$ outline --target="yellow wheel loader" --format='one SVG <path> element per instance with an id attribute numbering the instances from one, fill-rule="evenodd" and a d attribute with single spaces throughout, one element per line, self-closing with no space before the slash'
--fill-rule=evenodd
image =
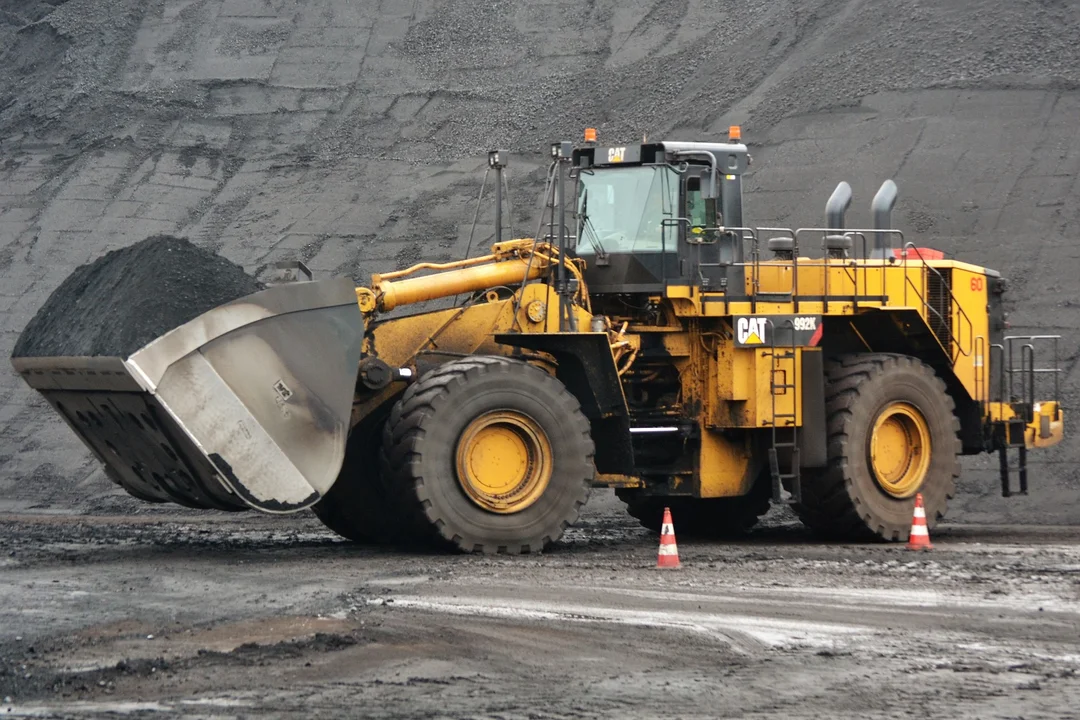
<path id="1" fill-rule="evenodd" d="M 742 179 L 752 159 L 734 135 L 727 143 L 554 144 L 545 205 L 546 234 L 496 242 L 487 256 L 375 275 L 364 288 L 343 279 L 282 283 L 212 309 L 126 357 L 14 357 L 14 368 L 60 413 L 118 483 L 135 497 L 196 507 L 290 513 L 311 508 L 327 526 L 346 538 L 505 553 L 539 552 L 575 521 L 593 486 L 614 487 L 634 518 L 655 531 L 669 506 L 682 534 L 719 537 L 744 533 L 773 502 L 790 504 L 803 522 L 825 537 L 906 540 L 916 494 L 922 494 L 930 527 L 944 516 L 963 454 L 999 452 L 1003 495 L 1027 491 L 1026 451 L 1056 444 L 1063 435 L 1056 336 L 1007 337 L 1000 274 L 910 243 L 889 222 L 897 187 L 887 180 L 873 199 L 874 228 L 845 228 L 852 190 L 842 182 L 829 199 L 822 228 L 753 228 L 742 219 Z M 408 314 L 409 306 L 465 295 L 463 302 Z M 501 172 L 503 154 L 492 152 L 490 165 Z"/>

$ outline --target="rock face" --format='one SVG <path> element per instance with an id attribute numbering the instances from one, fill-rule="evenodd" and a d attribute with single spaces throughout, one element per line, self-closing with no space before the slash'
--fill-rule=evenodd
<path id="1" fill-rule="evenodd" d="M 509 148 L 513 233 L 520 236 L 535 232 L 546 149 L 552 140 L 579 138 L 584 126 L 598 127 L 601 140 L 721 139 L 730 123 L 741 123 L 755 160 L 746 188 L 746 217 L 752 225 L 818 226 L 834 184 L 846 179 L 856 192 L 848 227 L 869 225 L 869 201 L 884 178 L 894 178 L 901 190 L 893 218 L 908 239 L 996 269 L 1010 278 L 1013 332 L 1063 333 L 1063 399 L 1068 410 L 1080 400 L 1077 247 L 1080 90 L 1080 15 L 1071 1 L 918 0 L 891 7 L 858 0 L 790 2 L 618 1 L 569 4 L 552 0 L 281 1 L 251 0 L 0 0 L 0 354 L 6 355 L 49 295 L 80 265 L 159 233 L 182 236 L 241 265 L 252 275 L 276 260 L 299 258 L 320 274 L 392 270 L 421 257 L 444 261 L 464 254 L 488 148 Z M 6 367 L 0 380 L 0 509 L 45 505 L 122 510 L 135 501 L 102 499 L 105 479 L 83 482 L 95 466 L 60 423 Z M 959 520 L 1080 523 L 1080 432 L 1032 460 L 1032 496 L 1006 501 L 997 498 L 994 460 L 971 460 L 950 518 Z M 490 184 L 472 252 L 484 249 L 492 217 Z"/>
<path id="2" fill-rule="evenodd" d="M 154 236 L 128 247 L 112 251 L 95 261 L 77 268 L 56 290 L 29 323 L 19 338 L 12 353 L 13 357 L 77 356 L 128 356 L 161 335 L 222 304 L 262 289 L 262 285 L 236 265 L 183 239 L 170 236 Z"/>

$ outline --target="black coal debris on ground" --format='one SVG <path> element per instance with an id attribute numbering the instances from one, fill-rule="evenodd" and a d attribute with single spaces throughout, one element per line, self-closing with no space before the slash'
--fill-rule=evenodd
<path id="1" fill-rule="evenodd" d="M 316 633 L 312 636 L 273 643 L 246 642 L 229 651 L 199 649 L 194 656 L 173 658 L 125 658 L 109 666 L 87 670 L 64 670 L 51 667 L 42 662 L 41 655 L 59 651 L 70 645 L 70 640 L 52 641 L 39 652 L 25 643 L 0 644 L 0 699 L 22 702 L 59 696 L 86 699 L 113 694 L 118 686 L 129 680 L 154 676 L 180 676 L 185 673 L 212 670 L 226 672 L 233 668 L 266 666 L 273 663 L 318 656 L 369 643 L 371 639 L 357 628 L 343 633 Z"/>
<path id="2" fill-rule="evenodd" d="M 75 270 L 55 291 L 26 326 L 14 347 L 12 357 L 89 356 L 128 356 L 158 337 L 220 305 L 261 290 L 264 286 L 240 267 L 220 256 L 200 248 L 185 239 L 166 235 L 159 235 L 111 252 Z"/>

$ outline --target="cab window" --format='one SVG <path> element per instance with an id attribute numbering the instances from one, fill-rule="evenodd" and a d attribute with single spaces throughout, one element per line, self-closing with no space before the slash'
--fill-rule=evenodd
<path id="1" fill-rule="evenodd" d="M 677 217 L 679 177 L 671 168 L 664 166 L 637 166 L 632 167 L 597 169 L 580 175 L 577 206 L 579 229 L 578 254 L 595 254 L 601 247 L 604 253 L 644 253 L 676 250 L 676 233 L 672 226 L 664 227 L 663 220 Z"/>

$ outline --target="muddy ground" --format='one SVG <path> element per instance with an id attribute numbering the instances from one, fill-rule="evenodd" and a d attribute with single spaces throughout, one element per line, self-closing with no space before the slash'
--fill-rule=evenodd
<path id="1" fill-rule="evenodd" d="M 150 522 L 128 516 L 0 515 L 0 714 L 39 717 L 122 716 L 273 717 L 635 718 L 660 717 L 887 718 L 1070 718 L 1080 703 L 1080 528 L 953 525 L 934 532 L 932 553 L 911 553 L 898 546 L 829 546 L 812 542 L 796 525 L 773 523 L 739 544 L 680 543 L 681 570 L 655 570 L 656 540 L 615 510 L 613 497 L 602 492 L 590 503 L 580 526 L 544 556 L 513 558 L 400 554 L 341 543 L 312 520 L 284 523 L 270 518 L 200 514 Z"/>

